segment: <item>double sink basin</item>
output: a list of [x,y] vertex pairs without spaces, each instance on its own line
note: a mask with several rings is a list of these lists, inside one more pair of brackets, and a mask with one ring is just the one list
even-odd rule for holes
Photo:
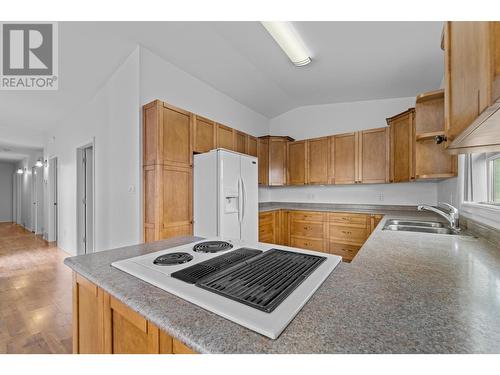
[[384,224],[383,230],[400,231],[420,232],[425,233],[456,235],[460,233],[444,223],[433,221],[402,220],[398,219],[390,219]]

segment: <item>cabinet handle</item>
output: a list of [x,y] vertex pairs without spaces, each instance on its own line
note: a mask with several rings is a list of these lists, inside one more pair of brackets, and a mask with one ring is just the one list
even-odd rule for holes
[[351,232],[349,231],[342,231],[344,230],[340,231],[345,234],[351,234]]

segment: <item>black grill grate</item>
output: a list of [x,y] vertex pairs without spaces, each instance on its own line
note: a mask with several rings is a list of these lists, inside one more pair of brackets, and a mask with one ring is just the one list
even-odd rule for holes
[[272,249],[254,257],[242,264],[237,265],[209,277],[197,283],[199,287],[263,311],[270,313],[320,265],[327,258],[312,255],[276,249]]
[[210,275],[215,272],[223,270],[238,263],[262,253],[261,250],[246,248],[241,248],[231,252],[194,265],[183,269],[173,273],[170,275],[173,277],[193,284]]

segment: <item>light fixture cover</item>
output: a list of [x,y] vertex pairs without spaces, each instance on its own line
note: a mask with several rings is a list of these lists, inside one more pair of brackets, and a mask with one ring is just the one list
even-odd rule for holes
[[309,52],[300,36],[296,31],[291,22],[273,21],[261,21],[262,24],[286,54],[295,66],[303,66],[309,64],[311,60],[310,52]]
[[38,167],[42,167],[43,165],[43,164],[42,160],[38,160],[35,162],[35,166]]
[[16,173],[19,174],[23,174],[23,169],[19,168],[20,169],[17,169]]

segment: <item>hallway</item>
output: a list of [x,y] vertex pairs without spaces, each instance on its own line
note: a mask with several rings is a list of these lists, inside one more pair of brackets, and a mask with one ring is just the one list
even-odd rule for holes
[[10,223],[0,223],[0,353],[71,353],[72,347],[72,314],[72,273],[63,263],[63,259],[69,255],[55,247],[48,246],[46,242],[25,230],[21,226]]

